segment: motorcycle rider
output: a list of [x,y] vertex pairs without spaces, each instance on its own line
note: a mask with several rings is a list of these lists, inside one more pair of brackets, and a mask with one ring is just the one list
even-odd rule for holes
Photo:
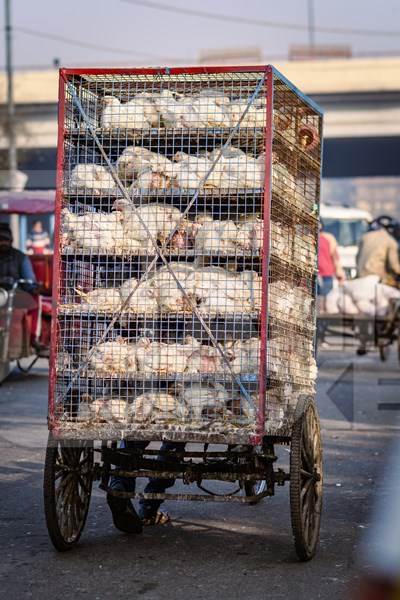
[[35,307],[28,310],[31,320],[31,325],[30,340],[31,346],[37,350],[43,350],[42,346],[38,340],[38,336],[40,324],[40,314],[38,297],[35,293],[37,289],[37,285],[35,275],[29,258],[21,251],[12,246],[13,241],[11,229],[7,223],[0,223],[0,285],[6,289],[10,289],[15,281],[21,279],[30,280],[31,283],[25,283],[20,286],[22,290],[31,294],[34,300]]

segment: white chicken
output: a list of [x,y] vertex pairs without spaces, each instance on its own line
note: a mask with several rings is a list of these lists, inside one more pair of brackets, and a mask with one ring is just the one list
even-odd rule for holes
[[136,354],[139,371],[145,374],[154,375],[152,374],[164,375],[184,373],[186,368],[188,358],[199,345],[199,343],[195,338],[187,337],[184,344],[169,344],[161,342],[152,342],[146,338],[141,338],[136,344]]
[[286,166],[282,163],[277,155],[273,153],[272,160],[272,183],[274,187],[274,190],[281,194],[283,196],[287,196],[289,200],[294,200],[296,192],[296,182],[294,178],[290,173]]
[[206,417],[209,412],[214,417],[216,411],[223,411],[226,407],[226,405],[230,398],[229,394],[225,387],[218,383],[206,383],[198,384],[194,383],[183,386],[180,390],[179,397],[183,403],[187,406],[190,411],[189,415],[196,420],[201,420],[206,410]]
[[217,349],[211,346],[201,345],[191,353],[187,361],[185,372],[190,374],[213,373],[219,373],[223,371],[223,361],[221,356]]
[[[131,203],[124,199],[119,199],[115,201],[113,208],[122,214],[122,223],[124,239],[124,246],[128,249],[137,249],[143,253],[149,252],[153,249],[154,255],[156,251],[149,236],[149,232],[157,241],[163,243],[168,236],[174,231],[183,218],[180,210],[172,206],[154,203],[136,207]],[[142,224],[145,223],[147,227]]]
[[184,128],[203,128],[209,126],[224,126],[228,125],[229,121],[224,105],[226,100],[223,96],[216,93],[212,94],[199,94],[195,96],[184,96],[173,93],[165,89],[160,94],[153,97],[156,108],[160,114],[163,122],[166,127]]
[[93,349],[89,351],[89,368],[93,369],[98,375],[117,374],[123,374],[129,372],[136,372],[136,358],[135,349],[123,339],[119,338],[114,341],[105,342],[98,345]]
[[174,312],[187,311],[192,309],[192,305],[191,301],[194,297],[195,291],[195,283],[193,278],[188,281],[189,276],[194,273],[194,268],[189,264],[177,262],[171,262],[170,266],[179,282],[189,297],[188,299],[178,286],[174,278],[166,266],[160,267],[150,278],[151,283],[157,291],[157,299],[160,312]]
[[[151,151],[146,148],[139,146],[128,146],[118,158],[116,163],[118,174],[121,179],[126,185],[132,183],[136,177],[140,175],[144,176],[145,173],[150,171],[155,174],[162,174],[170,173],[172,168],[172,162],[164,155]],[[139,185],[136,187],[147,187],[144,185]]]
[[176,397],[168,393],[156,392],[140,394],[130,406],[130,416],[135,421],[151,421],[156,422],[160,420],[165,420],[184,419],[188,413],[187,407]]
[[238,340],[234,342],[226,344],[227,355],[230,360],[230,369],[226,366],[226,370],[231,370],[236,374],[247,373],[245,374],[257,373],[259,369],[260,345],[260,339],[257,337],[253,337],[246,340]]
[[238,232],[236,242],[239,248],[244,251],[259,252],[263,246],[263,221],[257,217],[248,217],[241,219],[237,227]]
[[155,107],[160,116],[162,124],[166,127],[183,127],[181,120],[182,110],[181,105],[178,101],[179,96],[167,89],[163,89],[159,94],[154,94],[152,97]]
[[94,400],[88,395],[82,397],[79,407],[77,417],[79,421],[95,421],[124,424],[128,422],[128,404],[125,400],[118,398],[101,397]]
[[127,106],[138,105],[143,107],[144,116],[151,127],[159,127],[159,114],[155,106],[153,99],[153,93],[144,91],[137,94],[132,99],[127,102]]
[[[200,122],[205,123],[205,126],[218,127],[229,126],[230,119],[229,114],[224,105],[223,97],[215,95],[200,93],[198,97],[192,98],[191,106],[200,115]],[[184,119],[183,122],[185,126],[191,127],[190,119]]]
[[104,192],[115,193],[116,184],[111,174],[108,169],[100,165],[92,163],[79,163],[72,170],[69,182],[69,191],[72,193],[82,193],[89,192],[93,196],[99,196]]
[[205,255],[219,253],[224,254],[231,253],[235,253],[237,249],[238,229],[234,222],[230,220],[221,221],[215,220],[211,217],[205,215],[196,217],[197,229],[194,242],[194,247],[197,252]]
[[183,152],[177,152],[174,156],[174,162],[172,165],[172,170],[166,173],[173,178],[171,184],[175,187],[186,189],[196,188],[200,186],[207,188],[211,188],[228,187],[229,181],[224,176],[223,171],[224,165],[219,159],[213,167],[213,160],[210,160],[207,154],[201,153],[197,155],[189,155]]
[[247,155],[230,158],[229,159],[223,158],[223,164],[224,168],[223,172],[225,177],[229,182],[229,187],[235,189],[240,189],[244,188],[251,189],[260,188],[263,186],[264,180],[263,174],[258,159]]
[[123,240],[123,230],[120,213],[100,213],[88,212],[81,215],[73,214],[66,208],[62,210],[62,220],[63,238],[65,245],[71,246],[77,249],[94,250],[101,250],[113,252],[120,250]]
[[121,305],[121,297],[118,289],[114,288],[98,288],[88,292],[83,292],[78,289],[75,290],[77,294],[81,299],[81,303],[79,304],[79,308],[84,311],[89,310],[87,311],[95,310],[99,312],[117,311]]
[[291,315],[296,306],[296,300],[293,288],[287,282],[279,280],[269,284],[268,293],[269,309],[272,315],[277,318],[284,319],[290,318]]
[[290,229],[284,224],[280,222],[276,221],[271,221],[271,251],[278,257],[287,261],[291,259],[293,252],[293,237]]
[[289,343],[290,345],[290,340],[281,336],[282,337],[270,338],[267,343],[267,375],[276,380],[284,381],[288,379],[291,357]]
[[192,276],[195,280],[196,295],[200,303],[199,308],[200,312],[208,314],[213,314],[243,312],[247,312],[251,311],[250,296],[250,292],[248,288],[236,272],[229,271],[220,267],[211,266],[197,269],[195,273],[189,277],[189,281]]
[[103,109],[100,121],[101,128],[108,130],[111,129],[135,129],[150,128],[153,123],[158,123],[157,113],[155,112],[153,104],[149,98],[142,97],[134,98],[128,102],[122,104],[118,98],[111,96],[105,96],[103,99]]
[[152,314],[158,311],[157,290],[151,282],[147,281],[142,281],[136,291],[137,281],[134,277],[124,282],[119,289],[120,297],[124,306],[124,310],[134,313]]
[[252,270],[245,270],[239,273],[239,278],[243,281],[249,290],[250,294],[249,300],[251,305],[252,310],[258,311],[261,310],[262,298],[262,277],[258,275],[258,273]]
[[148,190],[152,191],[162,189],[168,189],[170,186],[170,180],[166,176],[161,173],[153,171],[152,167],[148,167],[141,170],[138,175],[137,178],[130,188],[130,191],[137,189]]
[[[250,106],[248,111],[241,122],[241,127],[264,127],[266,123],[266,114],[265,101],[256,98]],[[239,121],[248,106],[248,102],[241,99],[242,100],[233,100],[227,107],[227,111],[229,115],[229,119],[230,127],[235,127]]]

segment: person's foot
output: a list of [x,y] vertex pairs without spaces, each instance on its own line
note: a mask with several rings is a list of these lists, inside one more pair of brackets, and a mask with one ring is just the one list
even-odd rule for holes
[[107,497],[107,502],[112,513],[114,526],[119,530],[125,533],[141,533],[143,528],[142,521],[136,512],[130,500],[128,499],[117,497],[108,492]]
[[49,358],[50,351],[49,347],[41,343],[37,340],[31,340],[31,345],[32,347],[35,351],[38,356],[42,358]]
[[152,515],[147,515],[142,517],[142,522],[144,526],[159,525],[164,525],[171,522],[171,519],[168,513],[166,512],[161,511],[157,511],[157,513]]

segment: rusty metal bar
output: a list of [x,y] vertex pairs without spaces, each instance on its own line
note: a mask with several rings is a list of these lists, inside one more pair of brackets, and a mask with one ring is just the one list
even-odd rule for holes
[[129,499],[148,500],[162,500],[185,501],[221,502],[235,502],[245,504],[260,500],[265,497],[273,495],[270,489],[264,492],[253,496],[236,496],[232,495],[220,496],[215,496],[203,494],[184,494],[180,493],[176,494],[166,493],[146,493],[124,492],[116,491],[106,487],[106,492],[116,497]]
[[263,479],[267,476],[265,472],[241,473],[232,473],[198,472],[194,471],[184,472],[177,470],[178,471],[137,470],[111,470],[109,475],[116,477],[134,478],[139,477],[155,477],[163,479],[177,478],[179,479],[193,476],[193,482],[195,482],[199,479],[203,479],[221,481],[234,482],[238,480],[253,481],[259,479]]

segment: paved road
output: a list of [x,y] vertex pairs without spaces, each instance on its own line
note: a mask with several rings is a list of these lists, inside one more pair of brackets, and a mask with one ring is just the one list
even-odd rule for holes
[[[361,535],[368,527],[371,502],[379,494],[377,482],[387,459],[388,446],[400,427],[400,412],[378,409],[378,403],[395,402],[398,395],[396,380],[400,380],[400,373],[394,360],[382,366],[373,355],[356,359],[352,353],[325,351],[320,356],[321,367],[318,388],[318,403],[323,422],[325,462],[325,500],[320,551],[315,560],[304,565],[296,562],[291,537],[287,488],[279,489],[276,497],[253,507],[219,504],[214,505],[189,503],[171,504],[168,508],[173,517],[173,525],[162,528],[147,528],[143,535],[136,537],[125,536],[114,530],[102,493],[95,491],[83,539],[77,551],[57,555],[48,541],[42,511],[42,466],[47,432],[45,423],[47,382],[45,363],[29,375],[14,373],[0,389],[1,459],[0,471],[1,493],[0,517],[1,529],[0,598],[131,598],[142,597],[146,600],[229,599],[331,599],[346,598],[350,582],[356,577]],[[331,399],[338,401],[346,419]],[[287,452],[283,451],[283,461],[288,459]]]

